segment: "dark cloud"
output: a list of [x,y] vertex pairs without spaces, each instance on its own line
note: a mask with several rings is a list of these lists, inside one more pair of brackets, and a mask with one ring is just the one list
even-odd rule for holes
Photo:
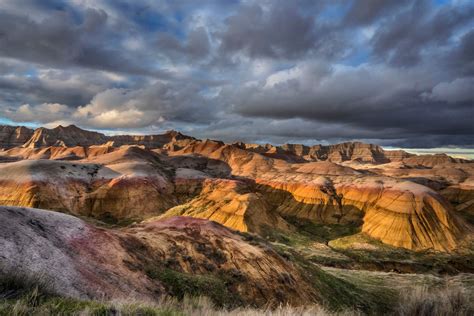
[[179,86],[158,82],[144,88],[132,89],[118,88],[106,89],[94,95],[89,103],[74,107],[69,107],[63,104],[46,102],[34,105],[28,103],[16,108],[8,108],[5,112],[5,116],[10,119],[21,122],[34,121],[44,124],[54,123],[59,124],[70,124],[75,123],[85,127],[106,128],[141,128],[168,120],[185,123],[194,122],[209,123],[214,117],[211,110],[212,105],[202,97],[197,97],[197,87],[192,84],[180,83]]
[[220,49],[222,53],[242,53],[254,58],[264,57],[275,58],[292,58],[314,52],[324,55],[337,55],[339,41],[332,37],[334,31],[327,25],[317,23],[315,14],[303,14],[298,6],[287,2],[278,1],[266,7],[261,6],[257,4],[241,7],[236,14],[229,16],[225,21],[225,30],[219,33],[218,37],[221,42]]
[[442,4],[429,0],[405,1],[381,1],[277,0],[215,1],[85,0],[77,1],[55,0],[6,0],[0,2],[0,118],[42,124],[75,123],[88,128],[140,131],[175,128],[199,137],[258,142],[334,142],[354,139],[404,147],[473,146],[474,128],[471,121],[474,116],[474,5],[468,1],[458,1]]
[[173,36],[167,33],[160,34],[160,35],[156,43],[156,49],[160,51],[164,51],[169,58],[173,60],[184,58],[188,60],[192,60],[201,59],[207,57],[210,51],[210,43],[207,32],[203,27],[199,27],[190,31],[185,42],[180,41]]
[[[96,94],[103,90],[108,88],[110,84],[108,76],[88,71],[68,71],[41,70],[34,75],[29,75],[29,69],[23,62],[14,69],[23,69],[20,73],[14,74],[10,73],[0,77],[0,105],[9,107],[13,107],[27,103],[35,104],[52,102],[64,104],[73,107],[85,104]],[[87,77],[87,81],[82,79]]]
[[54,10],[45,18],[38,22],[25,15],[16,15],[5,12],[0,12],[0,55],[8,57],[55,67],[81,67],[142,75],[156,75],[160,73],[145,65],[138,60],[127,55],[107,39],[107,12],[100,10],[86,9],[79,24],[68,12]]
[[[233,103],[232,110],[247,117],[265,117],[275,119],[285,119],[298,118],[315,121],[321,124],[341,124],[367,131],[372,131],[388,137],[382,133],[390,129],[398,137],[411,137],[421,135],[474,135],[474,126],[471,119],[474,115],[472,87],[473,78],[457,79],[451,82],[445,82],[432,86],[431,74],[423,69],[407,72],[388,67],[373,66],[351,67],[327,73],[305,71],[310,67],[303,65],[292,70],[283,72],[276,83],[268,85],[271,80],[256,86],[249,87],[239,91],[229,91],[221,97]],[[355,138],[368,138],[366,134],[351,134],[343,132]],[[311,78],[321,78],[312,82]]]
[[448,6],[433,10],[428,1],[420,0],[413,3],[411,7],[393,16],[378,28],[373,39],[373,48],[376,55],[387,60],[391,64],[397,66],[413,66],[421,61],[424,50],[433,49],[447,44],[457,29],[464,26],[470,21],[474,21],[474,5],[470,4],[457,7],[452,6]]
[[410,1],[406,0],[386,0],[382,1],[378,0],[354,0],[351,4],[349,9],[345,17],[345,23],[352,25],[367,25],[388,14],[392,11],[396,10],[405,5]]
[[447,57],[445,61],[449,69],[455,70],[458,74],[469,76],[474,76],[474,28],[462,36],[458,45],[455,46]]

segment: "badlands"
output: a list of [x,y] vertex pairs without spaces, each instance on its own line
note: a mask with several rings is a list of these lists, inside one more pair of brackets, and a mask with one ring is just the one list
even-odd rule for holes
[[[215,306],[230,309],[251,306],[259,308],[276,308],[282,304],[295,307],[314,304],[335,312],[347,310],[366,314],[397,313],[403,294],[423,286],[435,289],[455,288],[467,295],[471,303],[474,295],[474,162],[445,155],[413,155],[401,150],[388,151],[376,145],[354,142],[331,145],[314,145],[285,144],[281,146],[239,143],[228,144],[214,140],[200,140],[172,130],[161,135],[109,136],[72,126],[31,129],[24,127],[0,126],[0,273],[13,279],[0,284],[0,298],[10,301],[22,295],[23,288],[32,283],[48,284],[46,297],[63,297],[78,302],[133,299],[152,303],[170,296],[182,301],[188,297],[207,296]],[[458,314],[473,312],[472,305]]]

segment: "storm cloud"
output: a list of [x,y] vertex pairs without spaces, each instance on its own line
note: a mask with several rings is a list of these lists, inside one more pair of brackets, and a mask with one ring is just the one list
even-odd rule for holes
[[433,1],[429,0],[401,1],[344,0],[296,1],[265,0],[229,1],[170,1],[50,0],[46,1],[6,0],[0,3],[0,122],[49,126],[72,123],[86,128],[133,133],[156,133],[172,128],[203,138],[217,138],[227,141],[324,143],[349,140],[365,140],[387,146],[408,147],[474,147],[474,6],[471,1]]

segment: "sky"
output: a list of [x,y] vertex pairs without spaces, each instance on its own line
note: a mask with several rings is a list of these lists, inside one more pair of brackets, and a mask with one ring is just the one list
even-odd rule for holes
[[0,124],[52,127],[71,124],[108,133],[155,133],[172,129],[197,137],[233,141],[312,144],[359,140],[389,147],[451,151],[468,155],[474,154],[474,1],[340,0],[214,0],[179,0],[169,1],[147,0],[0,0]]

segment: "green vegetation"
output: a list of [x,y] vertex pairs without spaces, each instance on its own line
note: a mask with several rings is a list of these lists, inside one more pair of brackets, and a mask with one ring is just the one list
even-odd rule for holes
[[344,236],[352,235],[358,233],[360,230],[360,225],[356,224],[326,224],[318,223],[308,220],[291,217],[286,217],[284,219],[296,227],[296,231],[289,234],[276,230],[271,227],[264,227],[262,234],[269,240],[275,242],[275,241],[289,245],[294,247],[307,246],[314,242],[325,243],[329,242],[331,240]]
[[108,315],[106,306],[98,302],[87,301],[83,301],[61,297],[54,294],[52,289],[42,282],[40,277],[33,277],[21,276],[14,273],[2,273],[0,280],[0,315],[16,315],[20,316],[25,315],[72,315],[76,313],[87,309],[91,315]]
[[13,315],[17,316],[28,315],[78,315],[80,312],[87,311],[89,315],[112,315],[112,307],[102,303],[93,301],[82,301],[59,297],[50,297],[44,296],[36,291],[32,291],[31,293],[16,300],[0,300],[0,315]]
[[[362,233],[358,232],[358,227],[340,227],[340,225],[324,225],[303,221],[294,232],[285,232],[268,229],[265,232],[268,240],[280,255],[296,264],[300,267],[303,274],[309,277],[317,293],[321,294],[321,301],[332,310],[338,310],[350,308],[369,314],[377,314],[398,313],[397,303],[400,297],[399,293],[409,291],[415,287],[432,284],[439,290],[443,279],[429,274],[409,275],[400,273],[417,273],[456,274],[460,271],[467,272],[472,272],[472,251],[465,251],[461,253],[441,253],[432,251],[416,252],[387,245]],[[328,268],[321,267],[337,267],[345,269],[332,269],[336,271],[343,271],[348,273],[327,272]],[[399,273],[388,273],[359,270],[346,270],[355,268],[376,271],[391,271]],[[462,284],[461,288],[473,288],[468,284]],[[404,281],[404,287],[397,286],[400,280]],[[462,301],[461,305],[467,305]]]
[[350,258],[362,268],[367,268],[386,271],[391,270],[409,273],[424,273],[455,274],[461,272],[474,272],[472,265],[474,258],[474,251],[467,249],[462,249],[462,252],[445,253],[430,251],[431,250],[417,252],[391,246],[369,237],[362,233],[353,235],[330,241],[329,246],[334,250]]
[[393,271],[405,273],[424,273],[455,274],[461,272],[474,272],[472,264],[474,260],[474,248],[473,243],[460,248],[457,252],[447,253],[437,252],[429,250],[425,251],[413,251],[388,245],[374,239],[359,231],[360,227],[356,225],[320,224],[305,220],[285,218],[296,227],[295,231],[290,233],[268,228],[263,229],[267,241],[282,248],[291,249],[296,251],[307,259],[323,266],[384,271]]
[[204,294],[217,306],[233,306],[240,305],[242,301],[237,292],[231,290],[231,287],[234,281],[231,274],[227,275],[205,274],[207,275],[193,275],[172,270],[153,267],[147,267],[145,271],[150,278],[159,280],[167,289],[171,296],[181,300],[185,297],[197,297]]
[[121,227],[125,227],[129,226],[134,223],[139,222],[142,220],[139,218],[121,218],[121,219],[114,217],[111,213],[107,212],[103,214],[97,219],[101,222],[102,222],[102,226],[104,226],[110,228]]
[[361,227],[362,223],[342,224],[330,224],[316,223],[312,221],[293,217],[285,217],[286,222],[287,221],[296,227],[299,234],[309,237],[314,241],[325,242],[341,237],[355,234],[359,232]]
[[[205,294],[216,295],[217,292],[227,293],[225,282],[214,275],[193,276],[170,270],[159,271],[153,270],[148,271],[151,276],[159,279],[167,286],[172,287],[181,298],[162,297],[153,302],[143,302],[135,300],[115,301],[101,301],[81,300],[63,297],[56,294],[36,277],[28,277],[12,274],[2,274],[0,281],[0,316],[47,315],[90,315],[98,316],[121,315],[166,316],[203,315],[213,316],[228,315],[240,316],[287,315],[357,315],[361,314],[378,315],[457,315],[473,315],[472,293],[465,290],[472,287],[474,280],[470,274],[461,278],[453,277],[448,281],[426,275],[416,275],[416,283],[411,282],[415,276],[364,271],[354,271],[339,269],[323,270],[295,253],[289,253],[290,259],[304,271],[321,297],[322,306],[314,305],[299,307],[279,306],[274,309],[264,308],[240,307],[232,309],[217,306],[212,300],[199,296]],[[216,298],[226,301],[236,298],[231,296],[225,298],[219,294]],[[401,286],[390,286],[395,283]],[[195,294],[200,297],[189,297]]]
[[375,290],[371,290],[363,289],[352,283],[331,275],[297,252],[288,247],[275,245],[275,247],[278,252],[299,267],[303,275],[306,275],[315,289],[315,293],[319,293],[323,305],[334,311],[340,311],[350,309],[354,309],[369,314],[376,314],[385,313],[391,310],[397,298],[395,291]]

